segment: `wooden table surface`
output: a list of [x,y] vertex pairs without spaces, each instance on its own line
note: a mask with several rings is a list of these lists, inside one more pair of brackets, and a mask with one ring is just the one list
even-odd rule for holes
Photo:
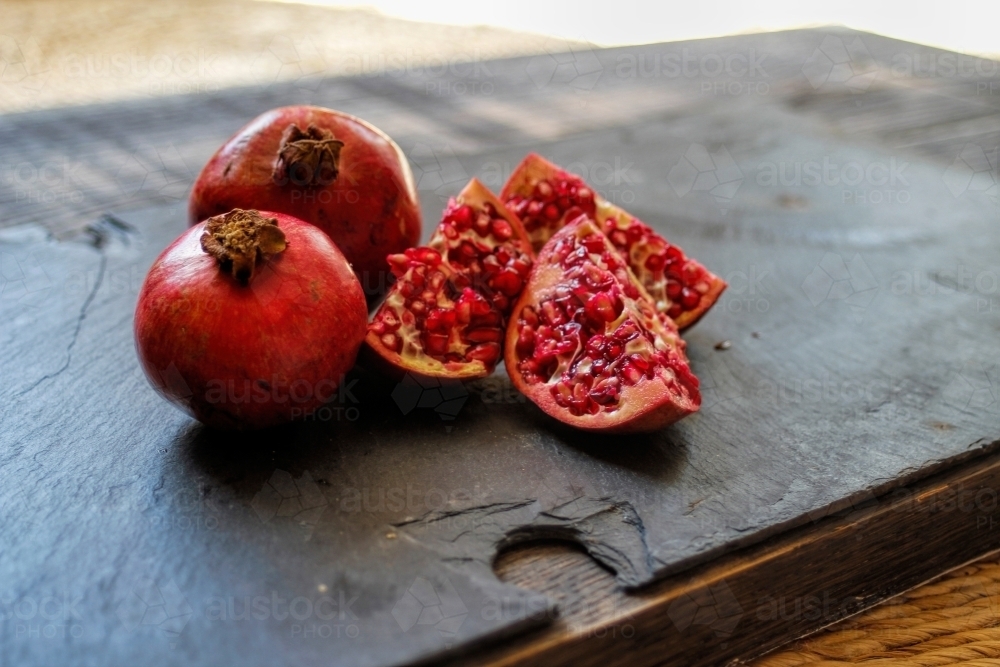
[[[363,116],[392,135],[410,157],[424,202],[442,202],[474,174],[496,188],[514,164],[476,161],[503,148],[609,136],[654,121],[674,120],[682,133],[685,118],[708,117],[718,108],[740,109],[753,116],[774,108],[792,114],[830,140],[880,149],[902,162],[915,158],[939,166],[942,180],[954,197],[981,200],[999,225],[997,147],[1000,143],[1000,74],[995,63],[841,29],[796,31],[603,51],[589,50],[494,62],[476,76],[365,77],[279,83],[192,98],[176,97],[0,116],[3,177],[0,181],[0,225],[7,228],[33,222],[61,238],[71,238],[106,211],[124,212],[183,202],[197,170],[221,141],[260,110],[297,101],[323,104]],[[992,510],[960,515],[922,510],[923,502],[935,507],[955,489],[995,489],[1000,482],[1000,461],[989,455],[912,482],[905,497],[858,499],[795,530],[634,592],[623,592],[609,572],[581,550],[557,543],[539,543],[501,553],[493,567],[502,580],[545,594],[558,603],[559,617],[526,635],[448,658],[462,664],[694,664],[692,633],[712,644],[733,644],[719,655],[748,658],[917,585],[928,577],[1000,547],[991,535],[968,536],[969,522],[994,521]],[[804,545],[827,539],[840,557],[854,559],[876,585],[860,593],[855,579],[828,587],[842,602],[834,613],[774,623],[758,610],[741,610],[741,632],[718,625],[727,596],[759,600],[765,591],[795,591],[801,573],[821,566],[798,559]],[[952,519],[956,530],[938,531],[939,551],[934,563],[908,564],[906,546]],[[703,204],[717,218],[718,207],[741,206],[738,197],[723,194]],[[888,188],[878,197],[844,203],[861,207],[895,205]],[[712,596],[713,620],[696,616],[707,590]],[[768,582],[739,575],[767,563]],[[792,210],[807,204],[790,193],[781,205]],[[985,392],[1000,401],[995,385],[987,385]],[[794,177],[777,164],[778,179]],[[987,293],[985,308],[1000,308]],[[984,405],[996,415],[994,401]]]

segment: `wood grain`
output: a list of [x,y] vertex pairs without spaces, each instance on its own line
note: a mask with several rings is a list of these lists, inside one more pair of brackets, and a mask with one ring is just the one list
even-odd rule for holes
[[614,586],[613,577],[582,552],[568,545],[544,543],[499,556],[495,568],[501,579],[559,600],[562,612],[549,628],[477,653],[474,657],[452,661],[448,665],[528,666],[676,665],[707,666],[748,660],[794,639],[835,623],[929,580],[928,572],[954,569],[1000,548],[1000,510],[996,504],[1000,487],[1000,456],[994,456],[942,474],[857,508],[851,506],[804,529],[630,594]]

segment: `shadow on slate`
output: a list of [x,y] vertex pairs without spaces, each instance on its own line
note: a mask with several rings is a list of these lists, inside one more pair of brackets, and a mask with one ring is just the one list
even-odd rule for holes
[[[736,101],[696,117],[662,120],[602,131],[538,147],[557,162],[591,164],[618,154],[637,166],[629,208],[734,284],[715,309],[686,336],[694,370],[702,378],[706,399],[702,412],[649,437],[615,438],[575,434],[512,394],[502,373],[493,389],[425,387],[403,386],[359,370],[348,378],[349,388],[313,420],[252,434],[223,434],[200,427],[165,403],[148,386],[135,359],[130,325],[137,292],[150,261],[186,226],[183,204],[121,214],[126,226],[107,219],[78,240],[56,243],[36,227],[1,230],[0,369],[4,425],[0,440],[0,529],[5,537],[0,577],[16,602],[64,595],[68,639],[44,643],[6,623],[0,661],[10,663],[207,665],[221,662],[380,665],[423,661],[536,625],[553,616],[527,613],[550,603],[498,581],[490,568],[497,550],[525,541],[554,538],[577,542],[630,589],[827,515],[853,498],[875,497],[969,457],[995,450],[1000,429],[995,353],[1000,314],[968,290],[893,290],[899,276],[935,277],[959,263],[976,274],[999,273],[1000,226],[995,203],[949,193],[938,166],[914,160],[908,169],[910,202],[904,207],[846,206],[838,188],[798,188],[794,208],[781,204],[790,193],[752,178],[761,165],[816,156],[864,163],[888,158],[875,149],[828,139],[786,110]],[[729,200],[662,185],[695,145],[727,148],[743,179]],[[470,176],[486,163],[517,163],[521,149],[497,148],[465,160]],[[762,291],[754,295],[734,276],[755,273]],[[734,302],[764,298],[768,308],[735,309]]]

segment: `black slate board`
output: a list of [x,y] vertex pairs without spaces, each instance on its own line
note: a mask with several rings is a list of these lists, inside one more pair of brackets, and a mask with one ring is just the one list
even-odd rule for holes
[[[0,664],[309,664],[380,665],[416,661],[544,621],[535,611],[548,602],[497,582],[489,568],[498,545],[547,535],[578,541],[626,586],[636,586],[858,503],[968,456],[993,451],[1000,435],[996,366],[1000,229],[996,203],[975,193],[955,197],[938,166],[824,137],[805,121],[776,109],[752,113],[738,100],[686,119],[666,119],[533,147],[559,162],[586,170],[632,164],[608,191],[733,284],[715,309],[686,336],[694,368],[704,382],[703,412],[650,437],[587,437],[556,425],[514,393],[502,375],[468,386],[417,389],[362,372],[320,420],[245,437],[207,432],[154,396],[137,367],[131,341],[131,311],[145,268],[185,225],[182,204],[105,218],[80,239],[56,244],[31,226],[0,231],[3,431],[0,440],[3,621]],[[768,166],[825,160],[841,165],[906,162],[904,184],[768,184]],[[460,158],[461,171],[490,180],[521,159],[527,145]],[[731,188],[712,192],[685,186],[685,172],[710,172]],[[425,217],[436,221],[443,195],[462,186],[457,180],[424,194]],[[874,204],[874,191],[898,190],[892,204]],[[716,156],[709,168],[699,145]]]

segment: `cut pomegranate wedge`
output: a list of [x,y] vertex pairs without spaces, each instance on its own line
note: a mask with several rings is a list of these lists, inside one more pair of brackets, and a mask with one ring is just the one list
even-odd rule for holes
[[501,190],[500,198],[511,211],[521,219],[536,251],[540,250],[551,237],[567,223],[582,214],[597,217],[597,203],[595,193],[580,177],[565,171],[535,153],[529,153],[515,169]]
[[681,330],[692,325],[709,310],[726,287],[726,282],[696,261],[687,257],[679,247],[670,243],[641,221],[602,197],[577,176],[567,172],[533,152],[528,155],[514,171],[502,190],[500,197],[514,214],[521,218],[536,250],[568,222],[583,213],[596,219],[652,297],[657,311],[669,315]]
[[630,267],[651,296],[656,310],[669,316],[681,330],[693,325],[713,306],[728,284],[723,279],[709,271],[697,261],[686,256],[680,247],[672,244],[641,221],[614,205],[601,201],[598,206],[598,219],[602,221],[603,230],[616,248],[627,260]]
[[369,325],[365,345],[400,372],[410,372],[432,377],[467,379],[488,376],[500,358],[504,327],[513,302],[520,294],[531,267],[534,254],[522,224],[479,180],[473,179],[458,196],[450,201],[428,245],[387,257],[391,270],[397,279]]
[[650,297],[595,220],[581,215],[554,235],[540,252],[523,293],[511,313],[505,340],[505,365],[514,385],[550,416],[579,429],[608,432],[640,432],[658,429],[698,410],[701,400],[697,379],[690,370],[684,351],[685,346],[672,322],[656,314]]

